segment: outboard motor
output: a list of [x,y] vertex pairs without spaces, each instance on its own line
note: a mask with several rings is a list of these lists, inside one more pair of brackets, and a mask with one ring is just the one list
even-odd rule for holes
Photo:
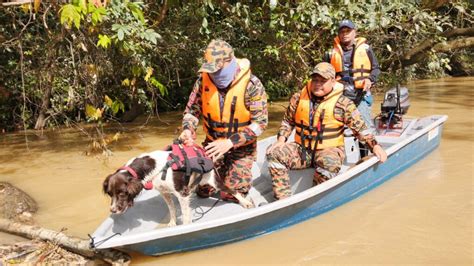
[[408,90],[405,86],[400,88],[397,84],[397,87],[391,89],[386,92],[383,102],[381,104],[381,111],[380,115],[376,117],[376,124],[379,129],[403,129],[403,121],[402,116],[407,113],[408,109],[410,106],[408,94]]

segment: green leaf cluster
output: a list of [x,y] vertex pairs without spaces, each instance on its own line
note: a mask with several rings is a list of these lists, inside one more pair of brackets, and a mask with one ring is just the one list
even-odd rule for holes
[[252,71],[263,83],[271,99],[284,97],[301,88],[310,68],[321,61],[325,53],[332,48],[339,21],[346,18],[352,19],[357,26],[358,35],[366,37],[376,54],[384,72],[381,77],[380,85],[409,78],[441,77],[458,69],[455,63],[461,60],[473,69],[473,51],[468,49],[441,53],[430,51],[426,59],[400,71],[400,61],[407,52],[427,40],[447,41],[441,33],[454,28],[468,28],[473,26],[472,5],[466,1],[450,1],[435,10],[426,7],[421,0],[396,1],[377,0],[347,1],[311,0],[289,1],[272,0],[264,1],[181,1],[177,0],[161,1],[108,0],[105,7],[90,0],[72,0],[68,1],[43,1],[33,8],[9,7],[0,11],[0,129],[32,128],[41,113],[47,117],[46,127],[66,125],[89,120],[98,123],[120,120],[123,114],[139,105],[149,112],[182,109],[196,80],[204,49],[212,38],[226,39],[234,48],[236,56],[250,59]]

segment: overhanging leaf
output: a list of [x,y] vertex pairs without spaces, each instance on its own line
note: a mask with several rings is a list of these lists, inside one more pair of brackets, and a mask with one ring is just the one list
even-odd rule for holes
[[153,77],[152,76],[149,80],[149,82],[159,90],[161,95],[165,95],[168,94],[167,88],[161,83]]
[[72,23],[74,23],[77,29],[78,27],[79,29],[80,25],[81,16],[80,14],[75,6],[71,4],[65,4],[60,10],[60,20],[61,24],[62,24],[66,23],[68,27],[71,27]]
[[34,0],[34,10],[36,14],[39,10],[41,2],[41,0]]
[[98,46],[100,46],[104,48],[108,48],[108,47],[111,43],[111,39],[106,35],[99,34],[99,39],[97,45]]
[[153,73],[153,68],[149,67],[148,67],[146,71],[146,76],[144,77],[145,81],[148,81],[151,76]]
[[145,21],[143,13],[139,6],[135,3],[132,2],[128,3],[128,8],[132,11],[132,15],[137,19],[143,24],[145,23]]
[[102,117],[102,110],[91,105],[87,104],[86,105],[86,116],[91,120],[97,120]]
[[118,40],[122,41],[124,38],[124,32],[122,28],[120,28],[117,33],[118,39]]
[[113,103],[113,102],[108,95],[105,95],[104,98],[104,103],[109,107],[111,107]]
[[130,86],[130,80],[127,78],[123,80],[122,83],[123,86]]
[[112,139],[114,141],[118,141],[120,137],[121,133],[120,135],[120,132],[119,132],[115,133],[115,134]]

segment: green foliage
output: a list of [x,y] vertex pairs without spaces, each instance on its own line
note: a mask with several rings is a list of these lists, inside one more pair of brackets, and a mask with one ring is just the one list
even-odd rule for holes
[[60,11],[60,18],[61,24],[67,24],[69,28],[73,22],[75,26],[78,30],[79,29],[81,20],[81,8],[72,4],[65,4]]
[[92,25],[96,25],[101,22],[102,22],[103,18],[106,14],[106,9],[102,7],[97,7],[90,2],[87,3],[86,0],[82,0],[78,1],[72,1],[72,4],[66,4],[61,7],[60,11],[60,20],[61,24],[65,24],[70,29],[72,22],[77,29],[79,29],[82,21],[90,18]]
[[161,95],[167,95],[168,93],[168,92],[165,86],[153,77],[152,76],[149,80],[150,83],[159,90]]
[[103,109],[97,108],[89,104],[86,104],[86,114],[88,121],[97,121],[101,119],[102,117]]
[[97,46],[100,46],[104,48],[108,48],[109,47],[111,43],[111,39],[106,35],[99,34],[99,39],[97,43]]
[[[322,60],[324,53],[331,49],[339,21],[345,18],[351,18],[358,27],[358,34],[367,38],[374,50],[384,71],[379,84],[390,84],[405,78],[438,77],[454,71],[453,62],[466,59],[472,67],[472,52],[460,51],[455,59],[453,53],[430,53],[425,60],[399,71],[400,59],[411,49],[425,40],[445,40],[440,33],[456,27],[472,27],[473,9],[466,1],[452,1],[435,11],[426,9],[417,1],[333,1],[325,0],[277,1],[176,1],[154,1],[110,0],[105,7],[88,0],[71,0],[64,4],[60,1],[36,1],[34,6],[4,8],[0,14],[0,129],[32,128],[42,111],[47,118],[46,126],[69,124],[88,120],[96,125],[100,136],[105,140],[105,135],[101,129],[103,123],[117,120],[136,103],[143,105],[148,113],[183,108],[197,75],[196,71],[201,63],[203,50],[212,38],[226,39],[235,49],[236,56],[248,58],[251,63],[252,71],[263,83],[271,99],[285,97],[301,87],[310,68]],[[107,147],[107,143],[96,138],[98,147]]]

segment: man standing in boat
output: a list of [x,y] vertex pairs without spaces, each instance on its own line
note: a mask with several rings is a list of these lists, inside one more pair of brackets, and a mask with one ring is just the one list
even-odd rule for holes
[[344,91],[344,95],[353,101],[357,105],[362,117],[369,128],[373,129],[374,127],[371,115],[371,106],[373,102],[373,98],[371,92],[371,88],[375,83],[380,73],[378,62],[371,47],[367,43],[366,38],[360,37],[356,37],[357,34],[355,25],[351,20],[345,19],[340,22],[338,29],[338,36],[335,37],[334,42],[333,49],[327,53],[323,61],[330,63],[334,66],[337,80],[345,85]]
[[[232,190],[239,192],[245,196],[250,191],[252,175],[251,169],[256,157],[256,140],[266,128],[268,122],[267,97],[264,87],[258,78],[251,73],[249,60],[236,58],[232,47],[226,42],[222,40],[212,40],[205,50],[204,58],[205,62],[199,70],[200,76],[195,83],[185,110],[182,126],[183,130],[179,138],[187,145],[192,145],[196,138],[196,131],[200,116],[203,121],[203,127],[206,137],[204,144],[207,155],[216,161],[215,165],[218,170],[219,177],[223,179],[224,185]],[[198,196],[209,197],[213,192],[209,186],[204,186],[197,189]],[[237,201],[234,197],[221,191],[221,196],[224,200]]]
[[[355,104],[350,99],[343,95],[344,85],[336,81],[334,66],[326,62],[321,62],[310,73],[311,79],[302,90],[293,95],[283,119],[277,137],[277,141],[267,149],[267,157],[275,199],[281,199],[291,196],[290,182],[288,174],[289,169],[302,169],[310,167],[315,167],[313,184],[317,185],[332,178],[338,174],[345,157],[343,132],[345,126],[351,129],[356,137],[363,143],[383,162],[387,159],[386,153],[377,142],[362,118]],[[286,142],[294,127],[296,129],[295,142]]]

